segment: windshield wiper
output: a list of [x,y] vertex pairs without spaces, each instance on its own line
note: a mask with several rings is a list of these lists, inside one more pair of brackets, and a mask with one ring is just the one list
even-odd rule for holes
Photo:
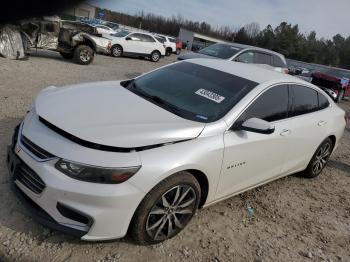
[[132,81],[130,84],[136,93],[143,97],[153,101],[154,102],[159,105],[162,105],[174,111],[178,112],[183,111],[183,110],[176,106],[164,100],[160,97],[159,96],[151,95],[145,92],[136,85],[135,81]]

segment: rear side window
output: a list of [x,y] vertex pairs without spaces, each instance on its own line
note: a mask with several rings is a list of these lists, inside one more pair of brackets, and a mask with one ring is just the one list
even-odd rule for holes
[[255,52],[255,63],[258,64],[263,64],[272,65],[271,61],[272,59],[271,55],[265,54],[266,53]]
[[274,55],[272,56],[273,60],[273,66],[278,67],[287,67],[286,65],[280,57],[276,55]]
[[142,34],[141,41],[146,42],[155,42],[154,38],[148,35],[146,35]]
[[175,43],[176,43],[176,39],[172,38],[168,38],[170,42]]
[[251,118],[259,118],[269,122],[271,122],[287,118],[288,116],[288,85],[280,85],[271,88],[265,92],[253,102],[253,104],[249,106],[247,110],[241,115],[237,123],[240,124],[247,120]]
[[303,86],[295,85],[291,85],[292,100],[293,107],[292,105],[292,110],[291,114],[292,116],[296,116],[313,112],[318,110],[319,106],[318,105],[318,93],[317,91],[307,87]]
[[320,93],[318,93],[318,95],[319,109],[321,110],[326,108],[329,107],[329,102],[328,100],[325,96]]

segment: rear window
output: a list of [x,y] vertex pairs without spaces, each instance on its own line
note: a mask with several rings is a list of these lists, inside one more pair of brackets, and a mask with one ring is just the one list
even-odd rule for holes
[[273,60],[273,66],[278,67],[287,68],[287,66],[279,56],[275,55],[272,56]]
[[157,70],[138,78],[128,85],[128,89],[152,102],[177,115],[187,119],[199,122],[210,122],[218,120],[237,104],[240,100],[258,84],[255,82],[230,74],[207,67],[188,62],[181,62]]
[[199,51],[198,53],[210,56],[217,57],[222,59],[226,59],[230,58],[240,51],[242,49],[231,45],[225,44],[213,44]]

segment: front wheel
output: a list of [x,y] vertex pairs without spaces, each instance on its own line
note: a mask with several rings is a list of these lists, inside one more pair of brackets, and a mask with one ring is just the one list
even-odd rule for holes
[[121,46],[119,45],[114,45],[113,47],[112,45],[111,51],[111,55],[114,57],[118,57],[122,56],[123,52],[123,50]]
[[332,152],[334,146],[332,141],[330,138],[326,138],[317,149],[308,165],[306,169],[302,174],[304,177],[309,178],[313,178],[318,176],[322,171],[328,162],[330,156]]
[[158,62],[160,60],[161,56],[160,52],[158,51],[153,51],[151,54],[150,58],[152,62]]
[[79,64],[84,65],[86,65],[91,64],[94,58],[94,52],[92,48],[88,46],[84,45],[80,45],[76,47],[74,51],[74,61]]
[[176,51],[176,55],[179,55],[181,53],[181,49],[179,48],[177,48]]
[[186,226],[193,216],[198,208],[201,192],[199,182],[189,173],[184,171],[175,174],[167,178],[154,187],[145,197],[137,209],[130,225],[130,233],[132,238],[139,244],[155,244],[166,240],[175,236]]

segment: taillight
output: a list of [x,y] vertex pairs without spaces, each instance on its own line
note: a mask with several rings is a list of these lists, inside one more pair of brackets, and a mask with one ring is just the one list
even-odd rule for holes
[[111,42],[109,40],[107,47],[108,50],[112,49],[111,48]]
[[290,73],[289,72],[289,69],[287,68],[286,68],[282,71],[286,74]]
[[163,44],[163,47],[166,48],[166,46],[167,45]]

